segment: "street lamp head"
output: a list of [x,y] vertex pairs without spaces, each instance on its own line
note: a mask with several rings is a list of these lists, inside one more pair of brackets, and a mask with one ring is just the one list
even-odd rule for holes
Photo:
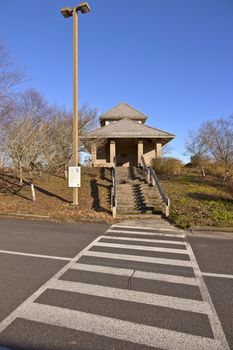
[[81,11],[81,13],[85,14],[89,12],[90,12],[90,6],[87,2],[84,2],[80,3],[77,7],[77,11]]
[[68,18],[72,16],[72,9],[68,8],[70,7],[65,7],[66,8],[63,8],[60,10],[61,14],[65,17],[63,18]]

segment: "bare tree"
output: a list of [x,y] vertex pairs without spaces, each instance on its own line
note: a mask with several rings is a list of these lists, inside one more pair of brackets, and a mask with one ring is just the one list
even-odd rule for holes
[[205,166],[207,162],[209,159],[209,149],[206,143],[206,139],[204,135],[203,136],[203,131],[201,127],[199,130],[195,131],[189,131],[188,136],[186,140],[185,146],[186,152],[190,157],[192,162],[195,162],[198,167],[200,176],[205,177]]
[[46,124],[42,121],[38,122],[27,115],[24,119],[10,123],[5,127],[4,148],[5,153],[11,161],[16,175],[19,176],[21,186],[23,184],[23,180],[28,181],[31,185],[33,201],[35,198],[35,194],[33,181],[47,168],[47,162],[45,156],[45,148]]
[[162,157],[165,158],[163,157],[168,157],[171,153],[172,152],[172,148],[169,144],[165,144],[162,148]]
[[14,113],[14,117],[18,119],[22,118],[22,119],[26,116],[30,116],[34,119],[38,121],[49,121],[54,116],[55,108],[49,104],[47,100],[37,89],[33,88],[30,88],[25,91],[17,96],[16,101],[16,107]]
[[47,101],[35,90],[30,89],[16,98],[14,111],[8,120],[4,124],[2,131],[2,137],[1,150],[8,158],[14,169],[15,173],[20,178],[20,185],[24,184],[22,180],[30,182],[32,191],[32,197],[35,201],[35,194],[33,180],[48,168],[48,162],[46,155],[48,151],[46,143],[48,113],[49,109]]
[[[0,157],[2,160],[5,159],[5,155],[1,148],[2,143],[3,131],[4,122],[9,121],[9,117],[15,109],[14,97],[15,95],[13,88],[18,84],[22,82],[25,78],[24,73],[20,70],[11,62],[9,53],[4,43],[0,38]],[[2,165],[5,163],[1,161]]]
[[208,121],[202,125],[202,134],[206,144],[211,154],[216,161],[223,165],[224,173],[224,180],[226,180],[229,175],[230,170],[233,168],[233,120],[231,116],[230,118],[222,119],[223,118],[213,121]]
[[57,110],[54,114],[54,116],[47,124],[47,139],[46,137],[47,149],[46,156],[49,166],[49,171],[53,173],[63,170],[65,174],[65,177],[67,177],[67,170],[68,164],[72,156],[72,115],[65,111],[61,111]]
[[83,105],[79,111],[79,135],[82,136],[86,133],[94,129],[98,126],[98,109],[96,108],[91,107],[91,105],[86,103],[86,104]]
[[[54,117],[49,121],[47,131],[48,129],[48,134],[47,139],[49,152],[47,152],[48,162],[50,165],[50,171],[55,172],[63,168],[66,178],[67,176],[67,170],[68,164],[72,156],[73,152],[72,141],[73,143],[73,120],[72,113],[64,110],[55,109],[53,113]],[[83,136],[97,125],[97,109],[93,108],[90,105],[86,104],[79,110],[78,127],[79,136]],[[84,144],[79,138],[78,152],[85,152],[87,148],[87,143]]]
[[21,83],[25,79],[25,75],[23,71],[18,68],[14,66],[10,59],[9,51],[7,50],[6,46],[2,40],[0,40],[0,123],[14,108],[14,102],[12,97],[13,93],[12,88]]
[[[7,156],[20,180],[21,186],[25,180],[31,184],[32,194],[33,201],[35,199],[34,180],[43,173],[48,171],[52,172],[56,172],[61,169],[66,170],[69,162],[72,156],[72,135],[73,129],[72,118],[72,114],[55,106],[51,106],[43,96],[36,89],[30,89],[17,96],[14,111],[11,116],[4,125],[2,136],[1,151]],[[82,135],[95,125],[97,120],[97,111],[88,105],[84,105],[79,112],[79,135]],[[80,143],[79,150],[83,150],[85,146]]]

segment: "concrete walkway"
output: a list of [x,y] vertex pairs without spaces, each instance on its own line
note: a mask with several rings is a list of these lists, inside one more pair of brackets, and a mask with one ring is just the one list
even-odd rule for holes
[[170,224],[167,220],[160,218],[156,217],[158,218],[139,219],[131,220],[124,220],[117,224],[117,226],[128,226],[133,228],[135,227],[146,228],[150,228],[154,230],[156,229],[160,230],[176,232],[177,234],[180,233],[184,234],[184,231],[175,227]]

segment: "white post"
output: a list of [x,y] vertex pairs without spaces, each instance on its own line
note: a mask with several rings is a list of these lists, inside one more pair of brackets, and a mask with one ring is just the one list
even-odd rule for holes
[[111,140],[110,143],[110,163],[114,163],[115,158],[116,154],[115,140]]
[[138,165],[139,167],[142,163],[142,159],[141,159],[143,155],[143,140],[138,140],[138,148],[137,146],[138,150]]
[[148,167],[147,170],[147,183],[150,184],[150,172]]
[[116,218],[117,214],[116,216],[116,207],[113,207],[112,210],[112,214],[113,218]]
[[33,203],[36,199],[35,192],[34,184],[32,183],[31,183],[31,187],[32,197]]

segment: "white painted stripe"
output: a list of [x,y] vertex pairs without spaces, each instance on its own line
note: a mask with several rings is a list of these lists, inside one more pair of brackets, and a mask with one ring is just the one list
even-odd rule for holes
[[209,319],[212,329],[214,336],[214,338],[220,342],[225,350],[230,350],[229,346],[227,342],[225,334],[222,328],[221,323],[219,319],[213,303],[201,272],[195,256],[191,247],[190,244],[187,244],[187,250],[188,248],[190,258],[193,264],[193,268],[200,290],[203,300],[204,301],[210,304],[212,311],[209,315]]
[[158,258],[133,255],[119,254],[101,252],[91,251],[87,251],[82,255],[86,256],[90,256],[106,258],[107,258],[130,261],[135,261],[151,263],[164,264],[168,265],[185,266],[192,266],[191,262],[190,261],[176,260],[172,259]]
[[135,278],[147,279],[152,280],[156,280],[173,283],[187,285],[197,285],[196,279],[191,277],[186,277],[174,275],[170,275],[157,273],[140,271],[136,270],[133,276]]
[[82,256],[84,252],[92,247],[100,238],[99,236],[98,238],[93,241],[86,247],[73,258],[64,266],[50,279],[43,285],[37,290],[27,299],[21,304],[10,314],[4,319],[0,322],[0,333],[10,325],[17,317],[18,311],[19,313],[22,308],[26,307],[36,300],[41,294],[45,292],[45,291],[48,287],[51,280],[60,278],[66,271],[70,269],[73,264]]
[[83,264],[75,263],[77,264],[72,265],[72,269],[93,272],[102,273],[120,276],[125,276],[130,277],[133,273],[133,278],[153,280],[161,281],[179,284],[188,285],[197,285],[197,282],[195,278],[190,277],[186,277],[174,275],[170,275],[158,273],[150,272],[139,271],[137,270],[136,269],[135,273],[133,269],[114,268],[112,267],[95,265]]
[[114,236],[110,236],[106,235],[101,237],[110,240],[122,240],[137,241],[144,242],[159,243],[166,244],[183,245],[185,248],[186,246],[186,242],[184,241],[178,241],[168,240],[154,239],[138,238],[126,237]]
[[174,228],[158,228],[154,227],[140,226],[129,226],[118,224],[116,225],[112,225],[111,228],[115,228],[113,227],[120,228],[139,229],[146,230],[150,230],[161,231],[161,232],[166,231],[173,232],[171,231],[178,232],[182,231],[183,230],[178,230]]
[[181,234],[177,235],[173,234],[162,233],[158,232],[148,232],[132,231],[114,230],[109,229],[107,232],[107,234],[110,233],[116,233],[129,234],[151,236],[157,236],[172,237],[181,238],[185,238],[185,235]]
[[50,288],[84,294],[127,301],[132,302],[175,309],[180,310],[199,313],[205,314],[209,314],[210,310],[209,304],[202,301],[162,295],[154,294],[145,292],[141,292],[132,290],[126,290],[117,288],[95,285],[68,281],[58,280],[60,281],[55,280],[50,283]]
[[213,277],[220,278],[233,279],[233,275],[229,274],[225,274],[213,273],[206,272],[202,272],[200,273],[204,276]]
[[223,350],[219,342],[212,339],[159,328],[102,316],[57,307],[34,303],[18,311],[16,316],[29,320],[34,321],[81,331],[90,332],[94,334],[126,341],[149,346],[157,348],[161,348],[169,350],[214,350]]
[[113,243],[98,242],[95,246],[105,247],[114,248],[128,249],[146,251],[158,252],[171,253],[177,253],[185,255],[188,255],[186,254],[188,253],[181,249],[164,248],[158,247],[153,247],[147,246],[133,245],[123,244]]
[[106,266],[96,265],[77,263],[72,265],[71,269],[93,272],[109,274],[113,275],[130,277],[133,273],[134,271],[133,269],[115,268],[110,267]]
[[16,251],[0,250],[0,255],[1,253],[4,254],[17,255],[22,256],[33,257],[37,258],[52,259],[66,261],[71,261],[72,259],[73,258],[60,257],[56,256],[44,255],[30,253],[18,252]]

